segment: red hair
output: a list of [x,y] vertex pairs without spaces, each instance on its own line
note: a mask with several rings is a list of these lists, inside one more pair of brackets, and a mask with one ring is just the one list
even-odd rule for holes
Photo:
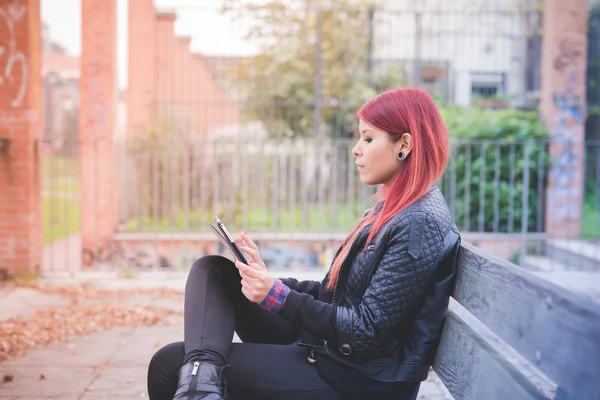
[[447,130],[441,116],[430,95],[421,89],[413,88],[405,88],[382,93],[366,102],[357,112],[356,116],[372,126],[388,133],[392,143],[398,141],[404,133],[410,133],[412,138],[412,151],[404,161],[404,166],[389,186],[382,186],[376,195],[383,201],[383,208],[376,214],[373,208],[355,227],[343,245],[330,270],[326,290],[333,290],[338,279],[342,263],[348,254],[351,245],[362,228],[371,225],[365,248],[384,225],[403,209],[421,198],[442,175],[447,165],[449,154],[449,140]]

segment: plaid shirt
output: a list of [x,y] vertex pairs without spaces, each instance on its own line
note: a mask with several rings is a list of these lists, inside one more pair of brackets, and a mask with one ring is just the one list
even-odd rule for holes
[[290,292],[290,288],[284,284],[280,279],[274,279],[274,284],[265,298],[259,305],[271,312],[276,314],[280,311],[284,304],[287,297]]

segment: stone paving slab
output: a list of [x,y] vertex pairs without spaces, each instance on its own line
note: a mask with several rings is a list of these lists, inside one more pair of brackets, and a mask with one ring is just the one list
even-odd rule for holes
[[19,316],[26,318],[30,316],[38,310],[45,308],[61,307],[70,304],[70,300],[63,296],[56,294],[46,294],[34,289],[19,287],[12,287],[2,290],[1,297],[3,306],[0,309],[0,320],[5,320]]
[[[183,340],[183,324],[139,327],[116,327],[107,331],[71,337],[66,342],[31,348],[24,356],[0,363],[0,380],[5,374],[13,377],[11,382],[0,382],[0,400],[14,399],[19,400],[55,399],[68,400],[132,399],[147,399],[146,384],[148,363],[155,352],[161,347],[169,343]],[[169,286],[183,290],[186,277],[182,275],[177,279],[171,279],[166,286],[154,279],[139,283],[135,280],[97,280],[98,286],[107,289]],[[146,295],[131,296],[126,299],[127,305],[138,306],[149,305],[179,312],[183,311],[183,299],[171,298],[158,298]],[[422,383],[419,395],[419,400],[448,400],[452,398],[432,371],[428,380]],[[3,301],[10,309],[15,301],[25,298],[32,298],[31,294],[10,296],[10,304]],[[28,313],[45,306],[43,301],[29,303]],[[65,305],[57,300],[57,306]],[[233,341],[240,341],[236,335]],[[310,275],[302,278],[311,279]]]
[[[12,382],[0,384],[0,400],[13,399],[44,399],[48,398],[88,400],[111,399],[140,399],[147,398],[146,385],[148,363],[153,354],[162,346],[171,342],[183,340],[183,328],[178,325],[125,328],[116,328],[109,331],[76,337],[64,343],[60,343],[45,347],[32,349],[26,356],[0,364],[0,376],[10,375],[14,377]],[[422,384],[419,398],[433,400],[451,399],[433,372],[429,379]]]
[[0,365],[0,376],[8,375],[13,376],[13,381],[8,383],[0,383],[0,396],[24,396],[30,399],[59,398],[77,398],[92,381],[95,376],[93,368],[82,366],[64,366],[57,363],[53,366],[44,366],[36,367],[11,365],[10,361]]

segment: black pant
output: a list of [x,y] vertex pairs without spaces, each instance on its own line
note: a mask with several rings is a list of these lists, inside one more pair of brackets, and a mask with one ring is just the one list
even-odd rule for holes
[[[241,291],[241,278],[234,264],[228,259],[218,256],[206,256],[195,262],[190,271],[185,290],[184,317],[184,341],[170,344],[162,348],[155,354],[150,362],[148,374],[148,392],[151,400],[172,400],[176,391],[179,369],[184,363],[194,360],[206,361],[229,366],[225,371],[229,400],[250,399],[341,399],[334,389],[320,377],[314,365],[307,362],[305,351],[294,343],[299,337],[299,332],[286,321],[247,300]],[[243,343],[232,343],[234,328]]]
[[[207,256],[196,261],[190,271],[185,290],[184,317],[184,341],[170,344],[160,349],[151,359],[148,374],[148,389],[150,400],[172,400],[177,388],[179,368],[185,363],[198,360],[222,365],[229,364],[225,371],[230,400],[306,399],[311,400],[348,398],[341,395],[319,375],[315,365],[308,363],[305,350],[295,345],[301,334],[288,322],[246,299],[241,290],[241,278],[235,265],[228,259],[218,256]],[[393,399],[416,399],[420,383],[397,383]],[[232,343],[234,329],[244,343]],[[362,398],[381,398],[369,396],[358,396]]]

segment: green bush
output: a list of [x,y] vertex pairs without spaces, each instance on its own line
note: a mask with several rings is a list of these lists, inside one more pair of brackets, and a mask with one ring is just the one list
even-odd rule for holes
[[[496,110],[445,108],[440,110],[450,133],[452,144],[452,156],[442,183],[442,187],[456,218],[457,224],[462,230],[488,232],[522,232],[522,213],[527,212],[527,232],[543,230],[542,218],[543,214],[545,178],[550,161],[546,151],[548,134],[547,130],[540,120],[537,112],[510,109]],[[527,206],[523,206],[523,196],[525,190]],[[528,174],[529,183],[526,188],[526,178]]]

